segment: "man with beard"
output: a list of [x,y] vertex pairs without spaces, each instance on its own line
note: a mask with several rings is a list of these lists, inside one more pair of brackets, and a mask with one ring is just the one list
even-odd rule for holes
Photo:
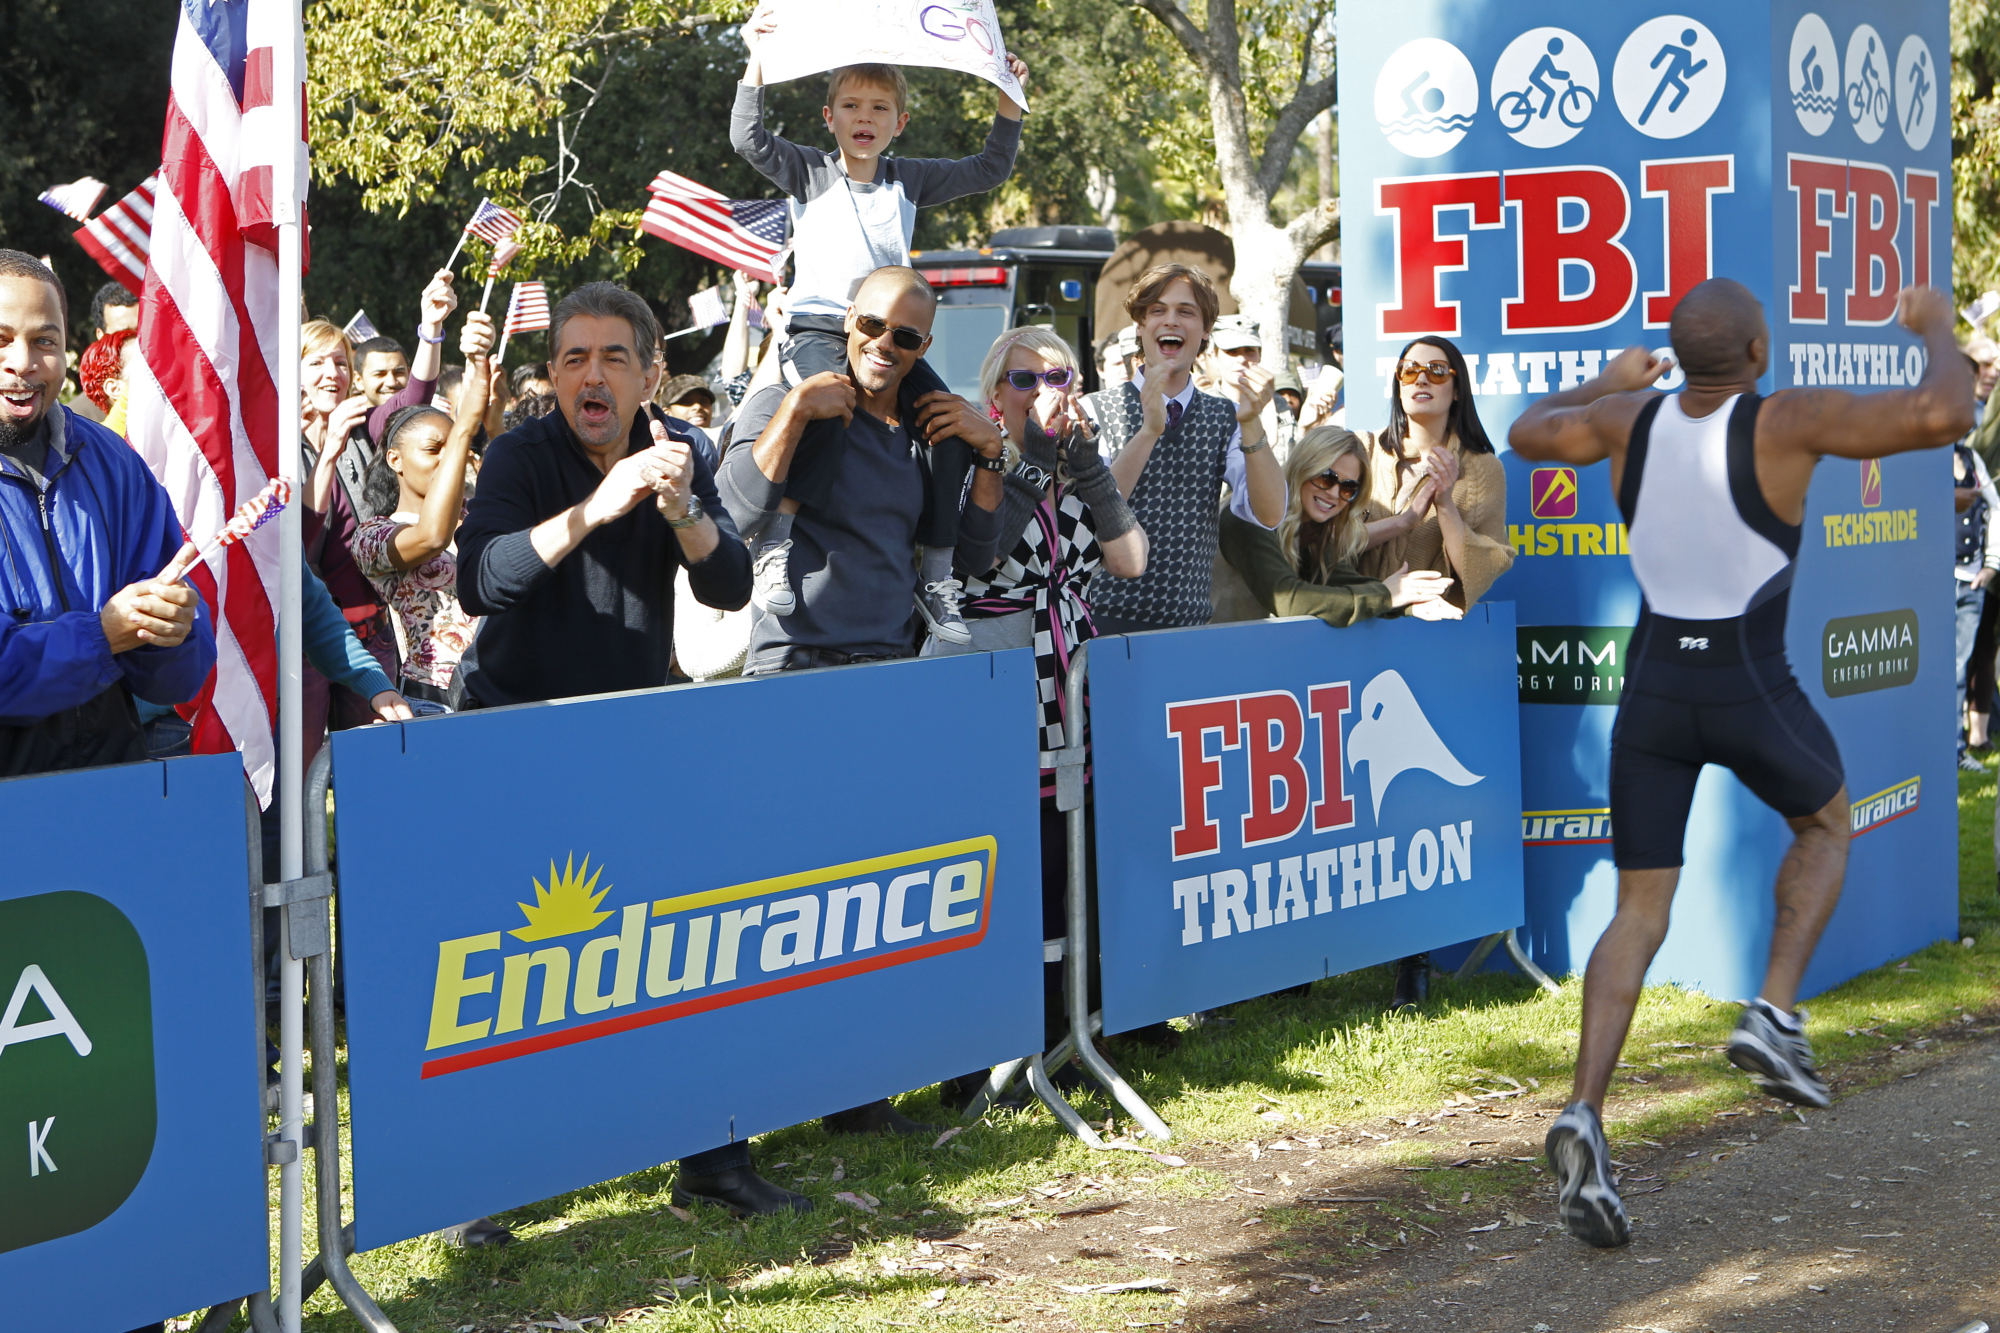
[[173,705],[194,697],[216,661],[212,625],[196,593],[185,584],[157,582],[155,578],[183,548],[183,534],[169,497],[125,440],[56,403],[65,375],[67,299],[54,273],[25,253],[0,249],[0,522],[9,555],[0,574],[7,615],[0,616],[0,777],[143,760],[147,754],[133,699]]

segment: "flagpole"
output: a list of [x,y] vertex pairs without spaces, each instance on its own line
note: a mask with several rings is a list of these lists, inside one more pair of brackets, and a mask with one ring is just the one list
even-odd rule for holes
[[485,282],[480,307],[481,312],[485,313],[488,308],[488,304],[494,283],[495,274],[490,270]]
[[[302,663],[302,505],[293,504],[279,514],[281,566],[278,648],[277,798],[279,802],[281,880],[295,881],[304,875]],[[279,1299],[276,1306],[281,1333],[299,1333],[301,1323],[303,1223],[304,966],[290,948],[289,912],[281,912],[280,1138],[296,1145],[280,1170]],[[298,420],[301,390],[302,256],[300,202],[305,188],[306,156],[300,119],[303,99],[295,91],[279,93],[284,139],[297,153],[291,180],[274,182],[274,219],[278,236],[277,473],[301,496]],[[301,0],[284,0],[284,39],[273,44],[273,86],[280,90],[300,90],[304,74]],[[338,1108],[320,1108],[323,1123],[337,1133]]]

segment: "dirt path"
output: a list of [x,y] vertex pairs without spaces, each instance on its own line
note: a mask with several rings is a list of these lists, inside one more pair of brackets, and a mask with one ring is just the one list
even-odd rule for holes
[[[1236,1303],[1199,1301],[1189,1327],[1306,1330],[1345,1325],[1357,1330],[1444,1329],[1481,1333],[1597,1333],[1607,1329],[1655,1333],[1778,1333],[1782,1330],[1894,1330],[1899,1333],[1947,1333],[1976,1318],[2000,1319],[2000,1201],[2000,1039],[1988,1037],[1961,1044],[1883,1086],[1856,1093],[1804,1124],[1769,1113],[1736,1118],[1710,1134],[1649,1150],[1624,1171],[1636,1238],[1623,1251],[1591,1251],[1553,1228],[1552,1188],[1538,1181],[1513,1209],[1499,1203],[1501,1227],[1439,1217],[1439,1238],[1312,1284],[1269,1270],[1286,1255],[1266,1252],[1263,1281]],[[1538,1138],[1548,1112],[1524,1109],[1529,1137]]]

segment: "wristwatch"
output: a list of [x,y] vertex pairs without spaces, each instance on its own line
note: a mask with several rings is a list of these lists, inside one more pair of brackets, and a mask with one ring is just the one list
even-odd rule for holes
[[1056,479],[1053,471],[1022,458],[1013,469],[1014,474],[1038,492],[1046,489]]
[[1004,450],[1002,454],[991,458],[975,452],[973,461],[975,466],[982,469],[998,473],[1005,473],[1008,469]]
[[694,494],[691,491],[687,498],[688,508],[681,518],[668,520],[669,526],[677,530],[683,530],[697,526],[705,515],[705,511]]

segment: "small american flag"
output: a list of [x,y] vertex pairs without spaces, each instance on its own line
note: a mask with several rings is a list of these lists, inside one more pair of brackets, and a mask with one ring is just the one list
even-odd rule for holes
[[142,294],[150,250],[154,200],[159,178],[156,172],[78,231],[74,236],[109,275],[136,295]]
[[381,335],[363,309],[358,310],[343,329],[343,334],[352,343],[367,342]]
[[529,281],[516,284],[511,293],[502,337],[510,337],[516,334],[547,330],[550,326],[550,310],[545,284],[538,281]]
[[78,222],[85,222],[106,188],[105,182],[86,176],[71,183],[51,186],[40,194],[39,200]]
[[521,216],[509,210],[493,204],[490,199],[482,198],[472,218],[462,229],[467,233],[479,236],[497,247],[508,240],[526,222]]
[[643,231],[767,282],[778,282],[777,272],[787,248],[788,228],[787,203],[782,200],[733,200],[676,173],[662,171],[651,184],[652,197],[641,223]]
[[520,252],[521,246],[515,241],[508,239],[497,244],[493,255],[488,265],[487,274],[489,278],[497,277],[510,261]]
[[730,306],[724,301],[722,288],[718,286],[695,292],[689,299],[691,318],[696,326],[706,328],[728,322],[732,316]]

